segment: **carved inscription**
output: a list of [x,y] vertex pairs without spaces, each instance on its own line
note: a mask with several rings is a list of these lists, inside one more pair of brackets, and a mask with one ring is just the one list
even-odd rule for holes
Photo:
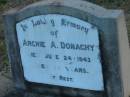
[[76,88],[94,90],[102,91],[104,89],[103,86],[102,68],[100,60],[99,39],[98,35],[98,31],[96,27],[85,21],[72,17],[63,15],[53,14],[49,14],[47,15],[43,15],[31,17],[22,21],[18,23],[17,23],[16,27],[21,57],[24,74],[26,80],[32,82],[49,84]]

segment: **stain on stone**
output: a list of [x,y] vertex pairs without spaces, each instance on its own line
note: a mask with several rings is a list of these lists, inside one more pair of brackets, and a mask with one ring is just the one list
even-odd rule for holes
[[52,5],[59,7],[62,6],[61,2],[55,1],[49,4]]

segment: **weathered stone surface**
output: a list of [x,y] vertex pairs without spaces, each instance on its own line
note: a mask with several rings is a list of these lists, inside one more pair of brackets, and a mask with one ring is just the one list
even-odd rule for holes
[[11,80],[8,78],[4,76],[0,73],[0,97],[2,97],[9,93],[9,92],[14,91],[14,90],[13,86],[14,88],[13,84],[14,85],[12,81],[13,80]]
[[78,96],[78,93],[76,89],[61,89],[61,93],[62,95],[66,95],[66,97],[69,96],[74,97]]
[[118,22],[118,26],[117,24],[118,30],[118,35],[119,49],[120,55],[119,53],[120,59],[121,69],[121,73],[123,82],[124,90],[124,94],[125,96],[123,97],[127,97],[130,96],[130,58],[129,60],[130,56],[130,50],[129,45],[127,32],[125,19],[123,14],[117,19],[119,19]]

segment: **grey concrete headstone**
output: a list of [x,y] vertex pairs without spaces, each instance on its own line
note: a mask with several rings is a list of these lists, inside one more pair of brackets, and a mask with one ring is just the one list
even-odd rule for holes
[[[63,95],[75,97],[124,97],[128,97],[130,90],[129,81],[130,77],[128,73],[130,65],[129,67],[130,62],[129,59],[130,54],[129,50],[127,32],[124,18],[124,14],[122,10],[109,10],[85,1],[79,0],[46,0],[39,2],[25,7],[21,9],[17,8],[9,11],[7,12],[3,15],[4,19],[5,27],[5,35],[7,46],[10,64],[12,65],[12,70],[15,84],[17,89],[21,91],[27,91],[41,93],[45,94],[47,93],[57,95]],[[100,51],[101,64],[103,72],[103,78],[104,90],[100,91],[85,89],[78,89],[74,87],[69,88],[67,87],[58,86],[42,84],[38,84],[35,82],[30,82],[26,80],[25,81],[24,73],[23,64],[21,53],[20,54],[21,50],[20,42],[18,42],[20,35],[18,38],[18,32],[21,31],[16,28],[17,24],[32,17],[37,16],[44,15],[48,15],[50,14],[63,15],[72,17],[83,21],[95,26],[98,30],[99,35]],[[24,28],[26,29],[26,25]],[[82,30],[84,29],[82,26]],[[34,53],[33,56],[35,57]]]

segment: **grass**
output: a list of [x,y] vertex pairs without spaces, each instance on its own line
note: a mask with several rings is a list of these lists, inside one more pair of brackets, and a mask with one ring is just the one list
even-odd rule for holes
[[1,72],[1,69],[5,67],[5,66],[9,64],[6,52],[6,48],[4,40],[1,40],[0,38],[0,68],[1,66],[0,70]]
[[0,5],[3,5],[7,3],[7,0],[0,0]]

